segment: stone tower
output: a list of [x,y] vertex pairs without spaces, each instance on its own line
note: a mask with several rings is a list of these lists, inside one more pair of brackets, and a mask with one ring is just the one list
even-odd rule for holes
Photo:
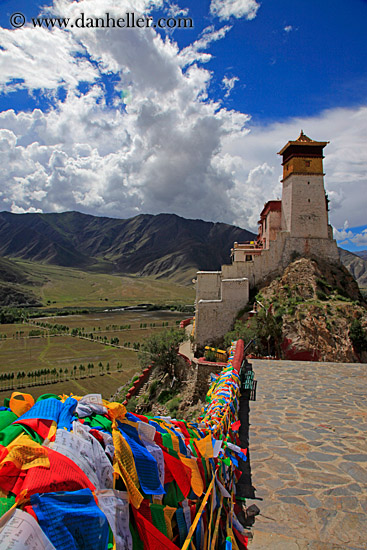
[[325,239],[329,238],[327,204],[324,187],[323,158],[323,148],[329,143],[313,141],[301,131],[300,136],[294,141],[289,141],[278,154],[283,156],[283,178],[281,227],[283,231],[288,231],[293,238],[318,238]]

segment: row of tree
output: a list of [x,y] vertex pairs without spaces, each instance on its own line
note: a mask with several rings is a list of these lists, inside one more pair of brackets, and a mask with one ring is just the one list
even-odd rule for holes
[[[34,370],[26,372],[24,371],[16,371],[0,373],[0,390],[15,389],[20,389],[25,387],[56,383],[64,381],[73,380],[100,375],[111,372],[110,362],[105,365],[100,361],[97,366],[92,363],[76,365],[70,368],[47,368]],[[119,373],[122,369],[122,363],[117,362],[116,369]]]

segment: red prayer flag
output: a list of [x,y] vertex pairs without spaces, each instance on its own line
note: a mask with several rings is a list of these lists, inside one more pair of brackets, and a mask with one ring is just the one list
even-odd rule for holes
[[232,525],[232,529],[234,534],[236,538],[236,540],[240,550],[247,550],[248,548],[248,537],[246,537],[242,534],[233,526]]
[[53,420],[47,420],[35,418],[33,419],[26,419],[14,422],[14,424],[19,424],[28,427],[38,434],[42,439],[46,439],[48,437]]
[[164,457],[165,465],[167,467],[177,483],[179,487],[186,499],[190,491],[191,485],[191,469],[183,464],[181,461],[172,456],[168,453],[162,449]]
[[235,422],[231,425],[231,430],[234,431],[238,431],[241,425],[241,421],[239,420]]
[[178,550],[178,547],[169,539],[164,535],[137,510],[133,508],[134,516],[135,514],[136,523],[139,535],[144,544],[144,550],[160,550],[164,549],[169,550]]
[[[50,468],[40,467],[35,467],[28,470],[17,471],[19,476],[12,490],[17,496],[23,490],[27,490],[27,496],[37,493],[65,491],[76,491],[81,489],[88,488],[92,491],[96,489],[84,473],[72,460],[58,452],[51,449],[47,449],[50,464]],[[3,467],[0,474],[3,474]]]

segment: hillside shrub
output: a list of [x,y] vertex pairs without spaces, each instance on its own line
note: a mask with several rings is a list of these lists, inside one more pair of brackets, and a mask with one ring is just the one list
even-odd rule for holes
[[129,412],[135,412],[136,407],[138,402],[137,397],[133,396],[128,402],[126,406],[126,410]]
[[157,389],[159,385],[159,381],[158,380],[154,380],[150,386],[149,389],[149,397],[152,398],[156,393]]
[[176,364],[177,365],[179,358],[177,354],[177,350],[179,346],[187,337],[184,329],[173,328],[163,331],[158,334],[154,334],[144,340],[144,341],[140,347],[139,359],[143,367],[153,362],[161,367],[167,373],[173,375]]
[[317,299],[321,301],[325,301],[329,299],[328,298],[324,291],[319,289],[317,289],[316,292]]
[[166,405],[169,411],[172,416],[176,416],[176,414],[177,414],[180,402],[180,398],[177,396],[176,396],[167,403]]
[[349,331],[349,337],[351,341],[356,352],[360,353],[367,350],[367,336],[365,332],[359,319],[354,319],[351,324]]
[[162,390],[157,399],[157,401],[161,404],[165,404],[173,398],[176,394],[177,393],[173,390],[169,389],[164,389],[166,390]]
[[205,359],[210,362],[215,362],[217,361],[216,352],[213,350],[210,349],[205,351]]

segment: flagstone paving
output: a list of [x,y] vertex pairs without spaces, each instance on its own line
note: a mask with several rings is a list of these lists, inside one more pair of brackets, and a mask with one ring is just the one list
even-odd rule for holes
[[249,550],[277,549],[286,550],[367,550],[367,364],[350,364],[251,360],[257,381],[257,402],[250,402],[250,459],[253,484],[256,488],[256,497],[264,500],[247,500],[248,504],[256,503],[262,511],[253,528],[254,538]]

